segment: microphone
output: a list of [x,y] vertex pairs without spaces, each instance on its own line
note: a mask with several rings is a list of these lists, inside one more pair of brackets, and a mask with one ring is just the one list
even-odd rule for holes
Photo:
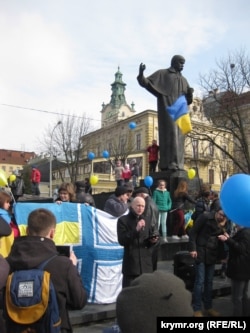
[[[140,219],[144,218],[141,216],[137,216],[137,224],[140,220]],[[144,231],[145,227],[144,226],[140,228],[140,231]]]

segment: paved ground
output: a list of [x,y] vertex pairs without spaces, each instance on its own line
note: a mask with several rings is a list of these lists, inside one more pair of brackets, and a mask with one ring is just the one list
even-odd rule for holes
[[[70,313],[70,317],[74,326],[74,333],[80,333],[84,332],[93,333],[102,333],[103,329],[112,326],[115,322],[115,303],[113,304],[104,305],[94,304],[89,304],[81,311],[73,311]],[[230,281],[227,279],[221,279],[220,276],[215,276],[214,281],[214,308],[221,313],[223,317],[231,316],[232,310],[230,291]],[[173,272],[173,261],[159,261],[158,264],[158,269],[170,272]]]
[[[73,333],[102,333],[104,328],[111,327],[115,322],[115,320],[108,320],[88,325],[76,328],[75,327]],[[232,312],[231,296],[224,296],[222,297],[218,297],[214,299],[214,308],[221,313],[222,317],[230,317]]]

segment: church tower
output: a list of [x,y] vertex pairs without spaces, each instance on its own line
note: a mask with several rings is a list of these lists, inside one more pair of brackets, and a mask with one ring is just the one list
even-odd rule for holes
[[119,121],[127,118],[133,116],[136,111],[134,109],[134,105],[133,101],[130,107],[127,103],[125,96],[125,89],[126,84],[122,80],[122,74],[118,66],[118,70],[115,74],[115,81],[111,85],[112,94],[109,104],[102,104],[101,117],[101,126],[104,127],[111,125]]

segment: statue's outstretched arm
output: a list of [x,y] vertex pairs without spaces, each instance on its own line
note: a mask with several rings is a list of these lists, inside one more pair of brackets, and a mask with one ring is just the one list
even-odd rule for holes
[[143,76],[143,74],[146,68],[146,65],[142,63],[141,63],[139,67],[139,76]]

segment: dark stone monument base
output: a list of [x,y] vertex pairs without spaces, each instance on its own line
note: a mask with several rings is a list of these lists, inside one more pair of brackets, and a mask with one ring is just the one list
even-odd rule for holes
[[158,255],[158,260],[161,261],[169,260],[173,260],[175,254],[179,251],[183,251],[188,250],[188,241],[186,240],[174,241],[170,239],[169,238],[168,243],[163,243],[159,246]]
[[[172,198],[175,189],[176,189],[178,184],[180,180],[187,180],[188,182],[187,172],[184,170],[176,170],[178,171],[172,170],[167,170],[148,174],[153,178],[153,185],[150,187],[151,195],[157,186],[158,181],[162,179],[166,181],[167,183],[167,188],[170,193]],[[140,186],[146,187],[145,186],[143,178],[140,182]]]

